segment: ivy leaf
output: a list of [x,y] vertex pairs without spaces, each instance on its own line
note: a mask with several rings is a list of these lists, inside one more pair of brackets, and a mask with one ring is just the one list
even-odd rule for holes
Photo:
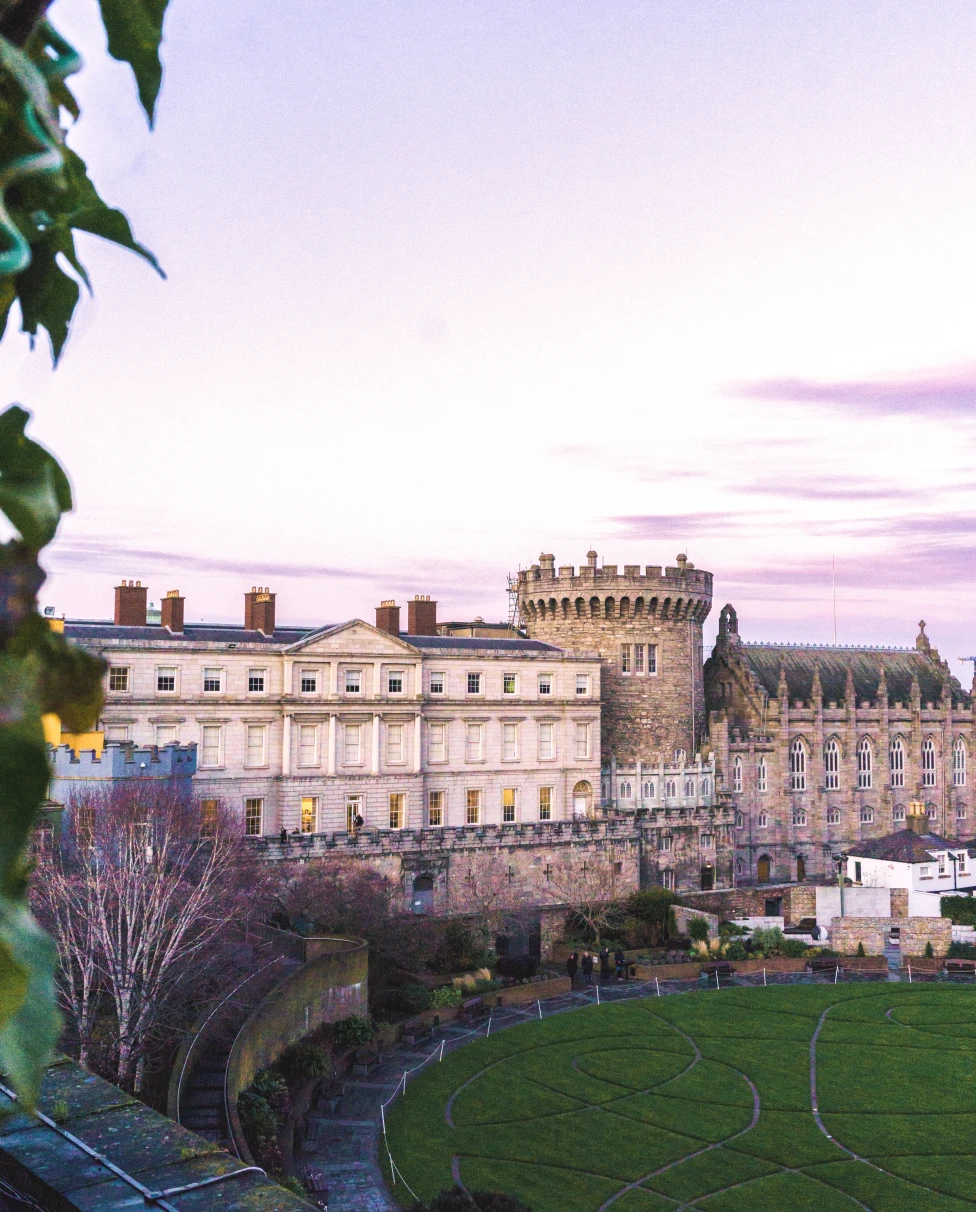
[[32,258],[28,268],[16,276],[17,294],[21,308],[23,330],[35,338],[39,327],[46,329],[50,338],[54,363],[57,364],[67,338],[71,319],[80,296],[80,289],[75,279],[61,269],[57,262],[57,250],[49,240],[32,245]]
[[0,897],[0,1047],[0,1069],[11,1082],[21,1102],[31,1111],[35,1106],[42,1078],[59,1035],[61,1026],[54,976],[55,946],[22,903]]
[[53,539],[62,513],[72,508],[71,490],[67,478],[54,457],[40,445],[27,438],[24,430],[30,414],[14,404],[0,415],[0,508],[19,532],[27,546],[36,551]]
[[140,99],[151,126],[154,119],[154,108],[162,78],[162,68],[159,56],[163,22],[168,0],[100,0],[101,15],[107,33],[109,54],[116,59],[130,64],[135,76]]

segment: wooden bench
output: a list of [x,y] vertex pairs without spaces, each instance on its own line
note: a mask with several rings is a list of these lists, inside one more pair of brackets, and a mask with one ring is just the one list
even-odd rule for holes
[[403,1034],[402,1038],[405,1043],[414,1046],[421,1042],[430,1038],[432,1034],[431,1026],[421,1019],[407,1021],[403,1026]]
[[704,977],[719,975],[731,975],[736,971],[731,962],[727,960],[718,960],[703,964],[700,970],[700,975]]
[[947,974],[972,974],[976,973],[976,960],[963,958],[952,958],[945,961],[945,970]]
[[820,957],[813,957],[808,961],[806,966],[812,973],[821,972],[833,972],[841,966],[839,958],[818,956]]
[[464,1022],[469,1023],[473,1023],[483,1018],[488,1014],[488,1010],[481,995],[464,1000],[461,1006],[461,1017]]

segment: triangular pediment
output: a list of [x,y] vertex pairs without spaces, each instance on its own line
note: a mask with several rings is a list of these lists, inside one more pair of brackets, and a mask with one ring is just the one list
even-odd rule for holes
[[312,634],[284,650],[286,654],[300,654],[304,656],[327,656],[377,659],[386,656],[401,658],[408,656],[421,656],[420,652],[410,644],[359,619],[354,619]]

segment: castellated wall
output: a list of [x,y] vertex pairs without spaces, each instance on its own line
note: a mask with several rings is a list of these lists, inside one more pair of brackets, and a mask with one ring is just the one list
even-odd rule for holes
[[[601,657],[601,758],[605,764],[613,757],[619,763],[671,761],[676,748],[693,755],[704,736],[705,720],[701,627],[711,608],[713,577],[679,555],[676,567],[625,565],[621,574],[616,565],[597,566],[597,553],[590,551],[586,566],[555,568],[554,556],[542,554],[539,564],[520,572],[518,586],[522,620],[529,636],[579,652],[596,653]],[[643,645],[644,670],[636,668],[635,645]],[[654,646],[654,672],[649,671],[649,647]]]

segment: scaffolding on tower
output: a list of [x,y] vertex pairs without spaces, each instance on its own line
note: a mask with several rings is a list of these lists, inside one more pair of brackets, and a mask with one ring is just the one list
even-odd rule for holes
[[508,574],[507,583],[507,590],[509,601],[508,624],[510,633],[513,638],[520,638],[523,634],[523,622],[521,611],[519,585],[519,575]]

